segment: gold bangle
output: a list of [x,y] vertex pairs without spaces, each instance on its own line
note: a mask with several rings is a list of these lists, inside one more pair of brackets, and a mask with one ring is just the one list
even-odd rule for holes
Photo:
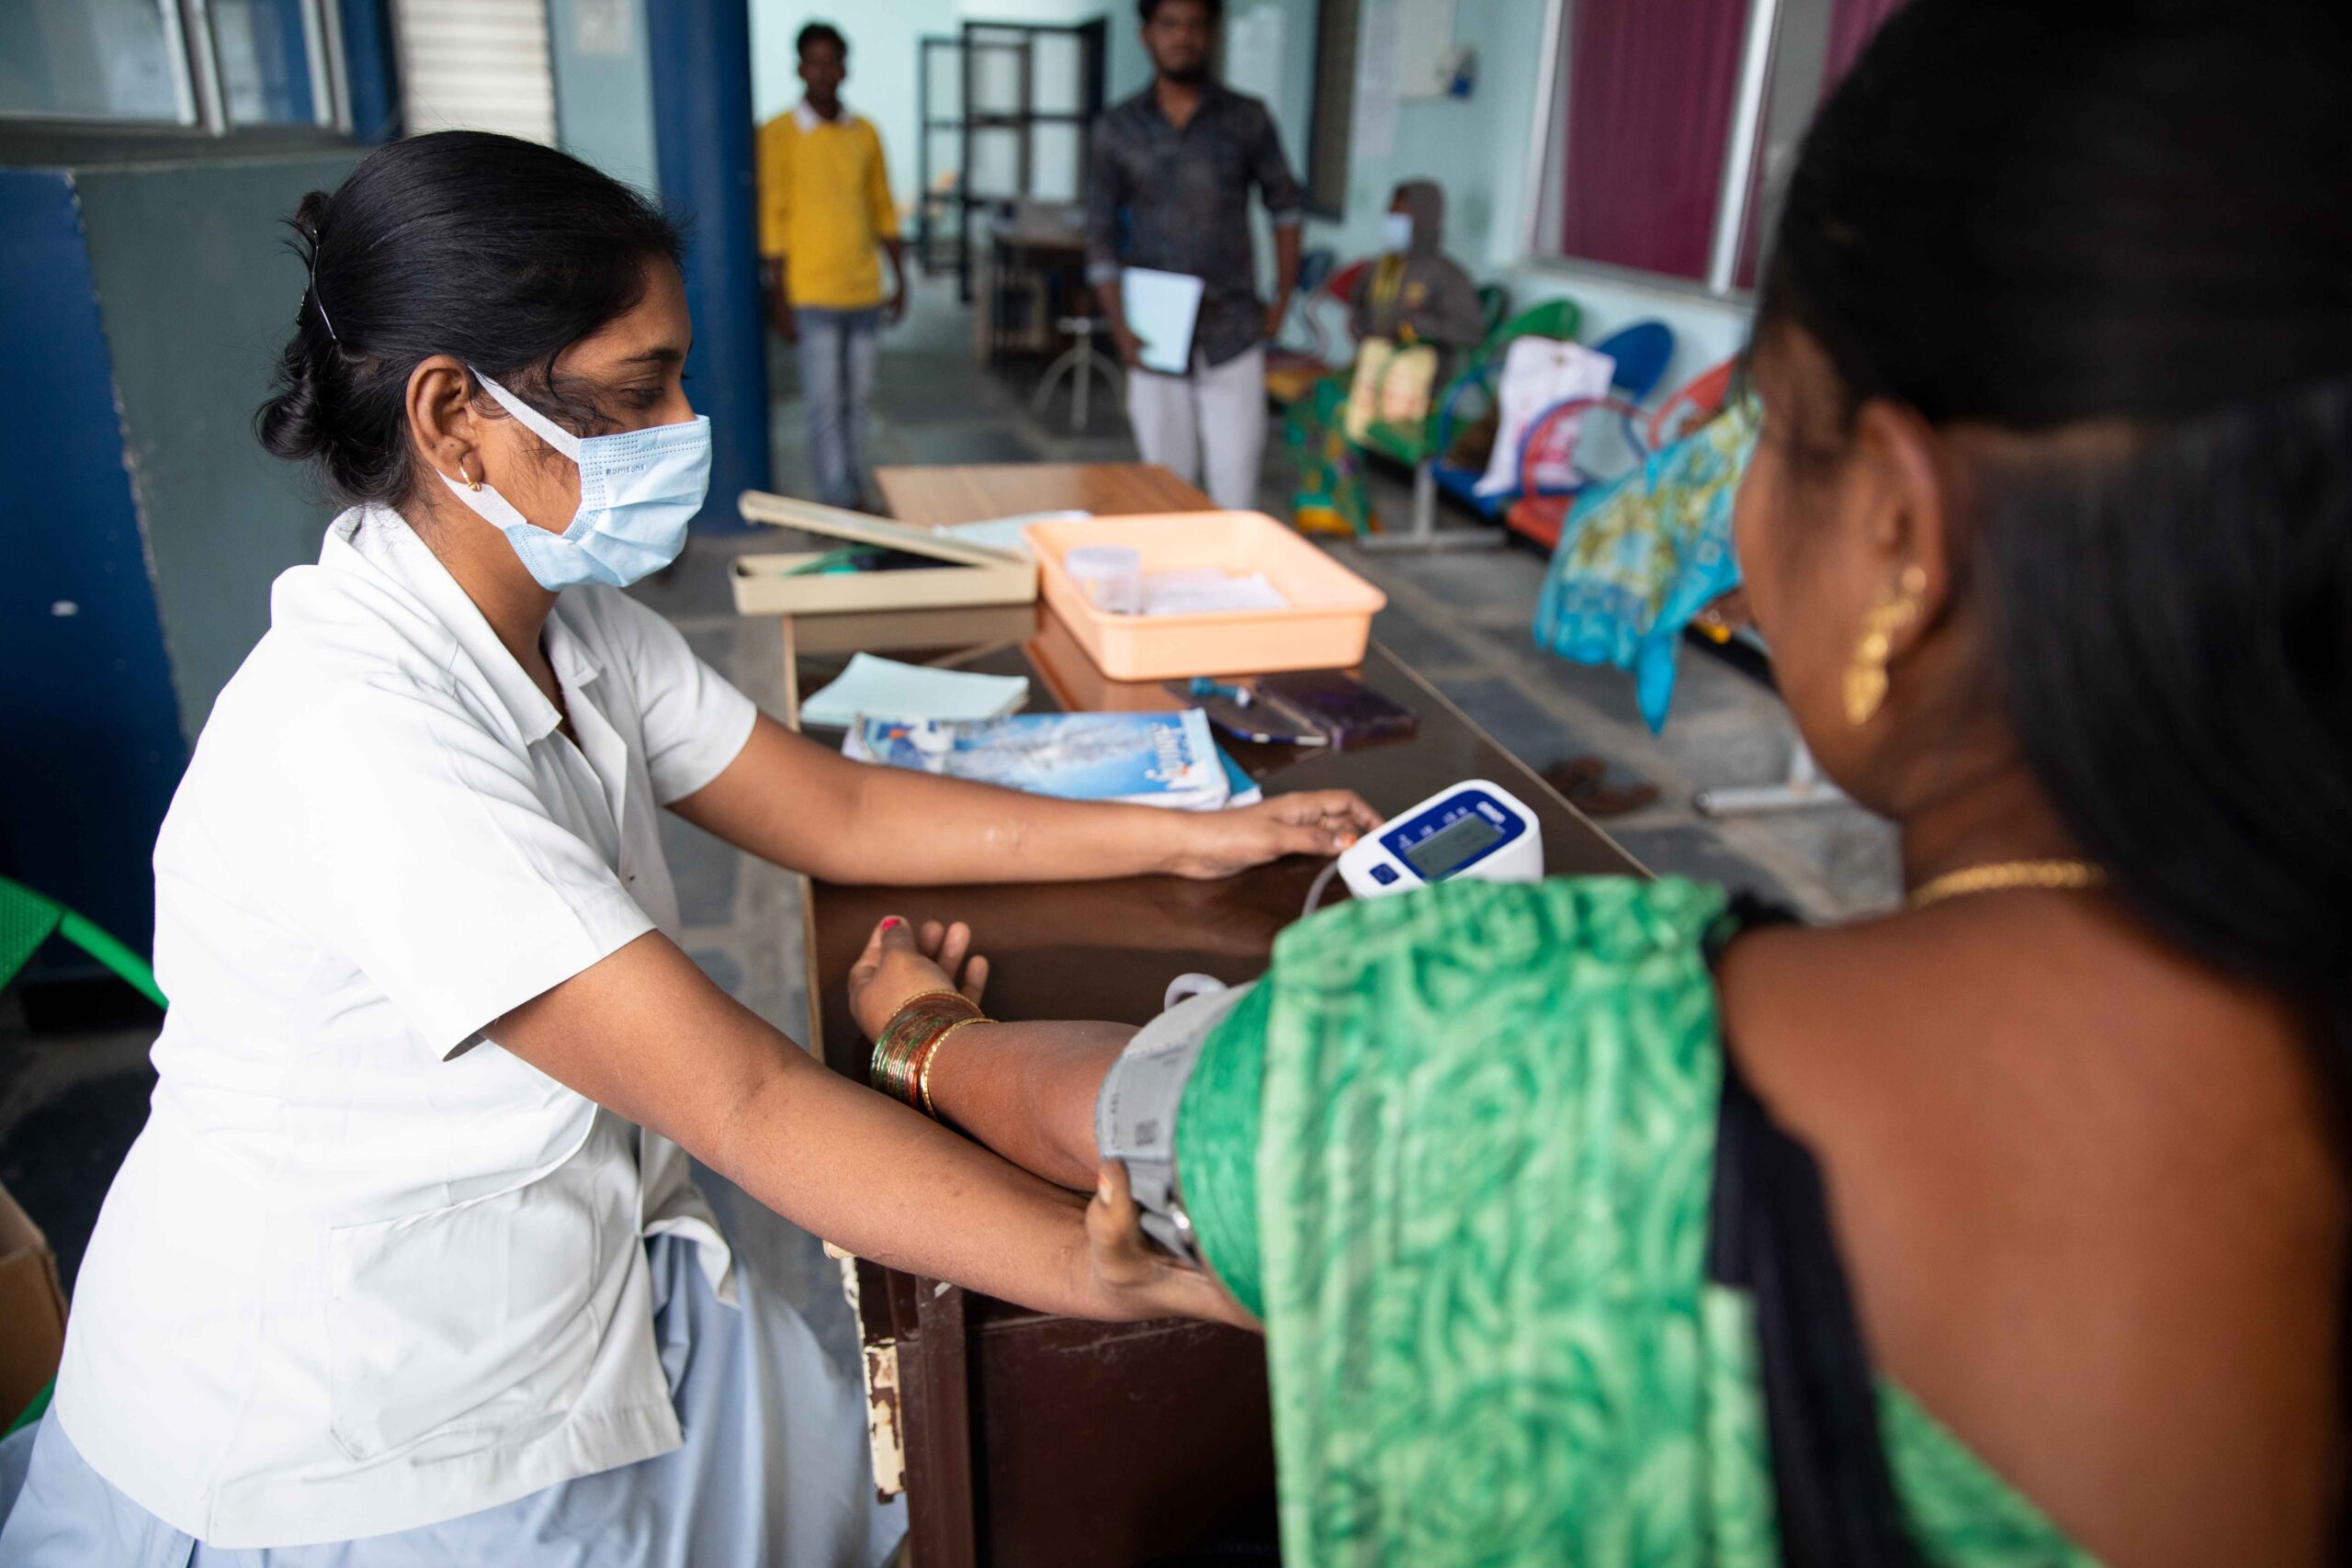
[[938,990],[909,999],[881,1031],[869,1066],[868,1079],[874,1089],[913,1108],[922,1109],[920,1081],[930,1056],[947,1033],[966,1023],[983,1021],[979,1007],[958,991]]
[[902,1015],[915,1004],[934,998],[952,998],[976,1010],[978,1006],[960,991],[950,987],[942,987],[917,994],[905,999],[893,1018]]
[[876,1034],[868,1079],[876,1089],[901,1099],[912,1058],[936,1026],[957,1017],[978,1017],[979,1007],[956,990],[934,990],[907,1000]]
[[948,1039],[960,1030],[973,1025],[991,1021],[984,1017],[974,1017],[955,1022],[943,1031],[931,1043],[915,1071],[915,1089],[921,1110],[934,1120],[938,1119],[931,1087],[932,1073],[941,1051]]

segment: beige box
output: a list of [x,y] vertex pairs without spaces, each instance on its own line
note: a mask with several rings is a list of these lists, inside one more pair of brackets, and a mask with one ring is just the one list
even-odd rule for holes
[[[1045,600],[1091,660],[1112,681],[1133,682],[1318,669],[1349,669],[1363,663],[1374,617],[1387,603],[1382,592],[1287,526],[1259,512],[1217,512],[1100,518],[1081,524],[1046,522],[1031,525],[1025,536],[1042,568]],[[1286,602],[1284,608],[1156,615],[1108,613],[1095,606],[1068,572],[1064,557],[1079,545],[1124,545],[1138,552],[1143,573],[1209,570],[1230,577],[1261,573]]]
[[758,491],[744,491],[739,501],[740,512],[748,520],[936,559],[938,568],[823,574],[806,570],[826,552],[746,554],[734,561],[730,584],[739,614],[808,615],[1034,604],[1038,594],[1038,569],[1030,556],[912,528],[867,515]]

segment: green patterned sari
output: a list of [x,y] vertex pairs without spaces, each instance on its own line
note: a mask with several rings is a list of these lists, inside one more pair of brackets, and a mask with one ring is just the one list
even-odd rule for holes
[[[1285,931],[1268,976],[1208,1037],[1182,1103],[1176,1143],[1185,1200],[1206,1258],[1239,1301],[1265,1320],[1274,1403],[1284,1560],[1297,1568],[1332,1564],[1771,1564],[1781,1560],[1751,1298],[1708,1280],[1706,1259],[1724,1054],[1706,945],[1726,917],[1722,894],[1684,882],[1589,880],[1533,885],[1447,884],[1412,897],[1353,903]],[[1879,1429],[1905,1526],[1926,1562],[1980,1568],[2091,1562],[1899,1390],[1880,1384]]]

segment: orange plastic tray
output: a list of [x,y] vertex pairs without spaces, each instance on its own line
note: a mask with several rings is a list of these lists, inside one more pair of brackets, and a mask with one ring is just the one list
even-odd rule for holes
[[[1354,666],[1363,659],[1374,615],[1386,604],[1384,593],[1275,519],[1255,512],[1214,512],[1114,517],[1030,525],[1025,534],[1039,561],[1041,593],[1092,661],[1112,680],[1144,681]],[[1065,570],[1062,557],[1070,547],[1091,544],[1127,545],[1139,550],[1143,572],[1215,569],[1235,576],[1261,571],[1289,603],[1284,609],[1164,616],[1112,615],[1095,608]]]

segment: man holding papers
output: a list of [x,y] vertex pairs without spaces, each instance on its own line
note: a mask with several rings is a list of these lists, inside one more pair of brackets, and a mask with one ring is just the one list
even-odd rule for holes
[[[1087,196],[1090,276],[1128,369],[1128,408],[1141,456],[1204,486],[1220,508],[1254,507],[1266,427],[1263,347],[1287,310],[1299,256],[1305,198],[1283,155],[1273,121],[1264,104],[1210,79],[1207,67],[1221,0],[1139,0],[1143,40],[1156,65],[1155,80],[1144,92],[1106,110],[1095,128]],[[1271,305],[1259,298],[1248,209],[1254,185],[1274,226],[1277,288]]]

